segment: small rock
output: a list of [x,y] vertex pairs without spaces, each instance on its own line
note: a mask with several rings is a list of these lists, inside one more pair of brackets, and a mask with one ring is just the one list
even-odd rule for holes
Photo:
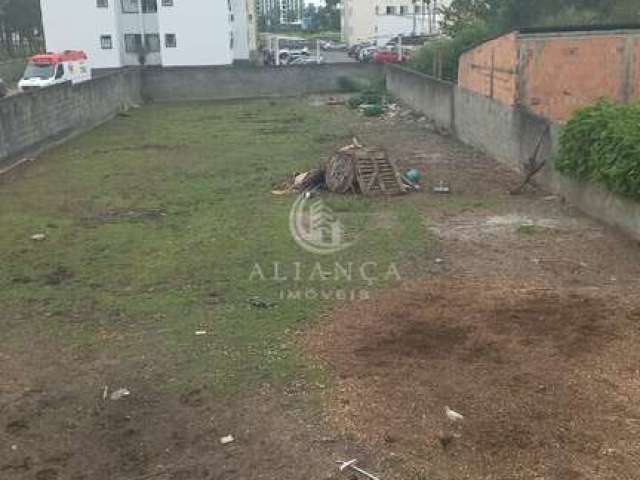
[[116,401],[127,397],[131,395],[131,392],[127,389],[126,388],[122,388],[112,392],[110,399]]
[[34,241],[43,241],[47,238],[45,234],[41,233],[39,233],[31,236],[31,239]]
[[13,451],[17,451],[18,447],[18,446],[14,444],[15,445],[11,445],[11,450]]
[[436,264],[440,264],[444,263],[444,259],[440,258],[436,258],[435,261]]
[[232,435],[228,435],[228,436],[223,437],[219,440],[222,445],[226,445],[234,442],[235,440],[233,436]]
[[202,336],[207,335],[208,332],[205,330],[198,330],[200,331],[196,331],[195,334],[197,336]]

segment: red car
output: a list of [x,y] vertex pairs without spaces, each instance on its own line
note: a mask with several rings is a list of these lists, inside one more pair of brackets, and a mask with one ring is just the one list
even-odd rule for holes
[[379,64],[396,64],[401,63],[407,58],[400,58],[398,52],[392,51],[377,51],[373,56],[372,63]]

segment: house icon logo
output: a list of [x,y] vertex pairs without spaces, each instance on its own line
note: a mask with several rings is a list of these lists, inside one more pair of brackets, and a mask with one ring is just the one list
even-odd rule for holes
[[303,193],[295,201],[290,212],[290,230],[293,238],[302,248],[312,253],[321,255],[334,254],[349,247],[353,244],[345,241],[345,234],[344,227],[340,221],[336,219],[332,210],[319,198],[309,198]]

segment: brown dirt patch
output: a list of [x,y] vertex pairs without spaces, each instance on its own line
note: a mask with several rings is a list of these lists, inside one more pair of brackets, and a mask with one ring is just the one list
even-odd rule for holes
[[[309,341],[311,351],[329,366],[336,376],[336,385],[326,399],[335,425],[378,449],[380,456],[398,455],[403,460],[401,469],[386,473],[388,478],[405,478],[408,472],[419,472],[429,479],[460,478],[540,478],[551,479],[632,478],[640,458],[640,446],[636,440],[640,424],[625,420],[640,418],[640,391],[626,392],[625,396],[611,395],[631,382],[640,382],[632,365],[640,365],[640,352],[628,348],[638,341],[639,330],[633,320],[638,308],[625,292],[591,288],[543,288],[538,285],[509,282],[475,282],[448,277],[384,294],[378,301],[351,306],[336,313],[331,323],[314,332]],[[449,423],[443,414],[445,404],[467,416],[460,428]],[[445,449],[438,438],[458,435]],[[594,365],[607,365],[607,372]]]
[[[186,480],[314,478],[327,480],[340,478],[334,461],[355,457],[367,459],[366,452],[356,449],[341,437],[330,431],[311,399],[313,391],[311,386],[299,384],[294,388],[264,386],[248,394],[220,397],[207,388],[195,386],[186,390],[169,387],[169,377],[158,373],[149,377],[150,367],[142,361],[137,365],[124,365],[116,358],[105,358],[87,362],[63,349],[45,352],[46,344],[39,342],[30,354],[0,352],[3,372],[0,388],[0,478],[8,480]],[[125,385],[131,390],[131,395],[120,400],[103,399],[104,384],[111,385],[110,392]],[[234,435],[234,443],[221,446],[220,437]]]

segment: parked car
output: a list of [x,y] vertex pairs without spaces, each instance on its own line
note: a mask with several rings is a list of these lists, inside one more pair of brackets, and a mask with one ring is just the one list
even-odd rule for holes
[[22,77],[18,84],[18,87],[21,92],[37,89],[68,82],[75,84],[90,80],[92,75],[87,55],[81,51],[67,51],[57,54],[44,54],[33,56],[30,60]]
[[349,56],[358,59],[359,57],[360,51],[364,48],[371,47],[373,44],[370,42],[363,42],[365,43],[360,43],[352,46],[349,50],[348,52]]
[[2,98],[8,95],[8,88],[2,79],[0,79],[0,98]]
[[371,46],[363,48],[359,51],[358,58],[359,62],[367,63],[371,62],[373,56],[378,50],[379,49],[375,46]]
[[347,49],[347,48],[346,44],[331,42],[333,41],[321,41],[320,44],[320,48],[324,51],[343,51]]
[[[434,38],[431,36],[402,36],[402,45],[408,47],[422,47],[428,40]],[[400,42],[400,37],[394,37],[386,43],[386,47],[396,47]]]
[[289,64],[298,58],[305,57],[310,55],[308,50],[306,47],[301,49],[281,49],[279,54],[280,58],[280,63],[285,65]]
[[405,56],[401,59],[399,54],[395,51],[385,50],[378,50],[373,55],[372,62],[376,64],[394,64],[401,63],[405,60]]
[[301,56],[294,59],[287,64],[290,65],[304,65],[321,64],[325,64],[325,59],[321,56]]

